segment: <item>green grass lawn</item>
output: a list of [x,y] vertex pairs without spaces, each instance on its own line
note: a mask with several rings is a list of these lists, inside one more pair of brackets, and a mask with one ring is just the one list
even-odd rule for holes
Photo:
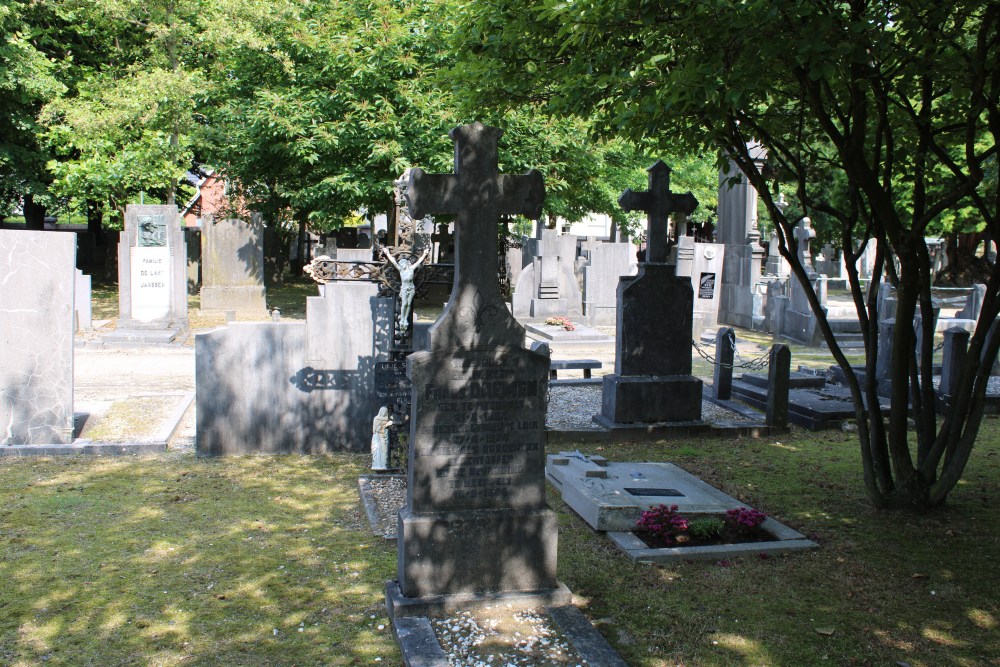
[[[369,534],[358,503],[356,482],[366,458],[350,455],[311,458],[295,456],[204,459],[173,453],[151,458],[0,459],[0,665],[400,665],[383,607],[383,583],[395,574],[395,548]],[[633,667],[860,665],[928,667],[1000,666],[1000,587],[995,572],[1000,536],[1000,421],[987,420],[965,478],[946,506],[925,516],[875,511],[862,492],[856,437],[836,431],[814,434],[799,430],[769,439],[690,439],[669,443],[621,444],[599,450],[613,460],[669,460],[820,542],[818,551],[787,556],[665,566],[633,565],[564,506],[553,491],[548,499],[560,516],[559,575],[597,626]]]

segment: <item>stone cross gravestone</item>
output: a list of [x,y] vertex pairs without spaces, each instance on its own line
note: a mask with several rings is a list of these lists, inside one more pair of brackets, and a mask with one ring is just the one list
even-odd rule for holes
[[796,250],[799,259],[807,274],[813,270],[812,259],[810,247],[810,240],[816,237],[816,231],[811,228],[811,219],[807,217],[803,217],[796,226],[793,233],[797,243]]
[[66,444],[73,440],[74,281],[77,235],[42,231],[0,231],[0,445]]
[[672,169],[658,159],[648,170],[648,190],[637,192],[627,188],[619,198],[619,204],[624,211],[645,211],[648,217],[647,230],[647,250],[646,261],[650,263],[662,263],[667,261],[667,250],[669,217],[672,212],[682,213],[686,216],[690,215],[699,204],[691,193],[677,194],[670,192],[670,174]]
[[[629,424],[701,420],[702,381],[692,376],[691,350],[694,296],[690,276],[676,276],[676,266],[666,263],[666,214],[677,206],[692,211],[698,205],[692,194],[676,195],[669,191],[669,168],[659,160],[650,169],[650,191],[642,193],[625,192],[619,200],[624,209],[648,211],[649,261],[640,264],[637,276],[621,277],[617,293],[618,301],[615,373],[606,375],[603,380],[602,413],[593,417],[597,422],[611,428]],[[652,240],[662,235],[662,245]]]
[[119,244],[119,299],[120,313],[117,330],[105,337],[105,340],[125,341],[144,340],[151,342],[169,342],[180,332],[187,329],[187,270],[186,245],[175,206],[147,205],[127,205],[124,225]]
[[502,300],[497,273],[497,228],[499,215],[521,214],[537,219],[544,199],[544,183],[536,170],[520,176],[498,174],[497,142],[503,131],[477,123],[450,131],[455,147],[455,174],[429,174],[414,168],[407,193],[410,212],[417,218],[430,214],[455,214],[456,250],[454,287],[445,310],[429,330],[428,348],[408,357],[408,373],[413,385],[406,506],[399,513],[398,580],[387,585],[387,600],[391,615],[425,615],[429,597],[468,594],[533,593],[550,600],[557,596],[556,559],[557,532],[555,514],[546,506],[544,482],[544,426],[547,400],[548,354],[524,349],[525,330],[511,315]]

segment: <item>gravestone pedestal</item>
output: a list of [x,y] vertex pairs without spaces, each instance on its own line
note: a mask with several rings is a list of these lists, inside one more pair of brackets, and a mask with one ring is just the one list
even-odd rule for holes
[[674,265],[641,263],[637,277],[623,277],[619,285],[615,373],[604,376],[601,414],[594,417],[595,421],[609,428],[624,424],[697,421],[701,419],[702,381],[691,375],[692,363],[691,356],[693,292],[689,278],[676,276]]

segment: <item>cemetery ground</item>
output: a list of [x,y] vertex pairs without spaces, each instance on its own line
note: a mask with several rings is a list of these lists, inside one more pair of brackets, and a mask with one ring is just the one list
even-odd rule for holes
[[[165,453],[145,456],[0,458],[0,665],[401,665],[384,608],[384,582],[396,576],[395,544],[371,535],[357,496],[357,477],[367,471],[367,455],[196,458],[183,429]],[[669,461],[820,543],[818,550],[790,555],[659,566],[633,563],[568,509],[550,487],[547,500],[559,517],[559,578],[574,592],[574,600],[630,665],[650,667],[695,666],[908,665],[916,667],[1000,665],[1000,585],[994,571],[1000,544],[1000,419],[986,418],[966,474],[945,505],[923,516],[875,510],[865,496],[856,434],[837,430],[813,433],[794,427],[787,433],[758,439],[688,438],[579,448],[618,461]],[[109,371],[83,391],[111,394],[139,384],[174,393],[193,387],[193,364],[183,361],[189,350],[117,374]],[[700,368],[696,356],[695,373],[710,379],[710,367]],[[831,363],[813,349],[816,367]],[[549,454],[574,447],[563,444],[549,447]],[[114,351],[87,351],[111,360]],[[296,307],[290,294],[284,315]]]

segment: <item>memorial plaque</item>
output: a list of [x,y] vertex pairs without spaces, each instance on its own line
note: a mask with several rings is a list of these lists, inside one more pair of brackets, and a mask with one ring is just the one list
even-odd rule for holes
[[139,215],[137,220],[138,230],[138,247],[167,247],[167,235],[166,220],[165,215],[153,214],[151,215]]
[[414,453],[421,463],[415,468],[412,511],[508,507],[535,507],[544,502],[544,429],[547,382],[547,365],[538,363],[537,354],[521,349],[509,348],[495,351],[433,354],[413,365],[413,376],[420,406],[414,426]]
[[375,363],[375,390],[377,399],[380,405],[393,406],[398,408],[397,412],[408,414],[411,402],[411,383],[406,374],[406,363],[405,359],[396,361],[380,362]]
[[166,247],[152,247],[136,246],[131,249],[131,277],[132,295],[131,311],[134,319],[145,322],[165,317],[169,313],[171,296],[170,283],[170,254]]
[[716,274],[703,272],[700,275],[698,298],[710,300],[714,298],[716,281]]

